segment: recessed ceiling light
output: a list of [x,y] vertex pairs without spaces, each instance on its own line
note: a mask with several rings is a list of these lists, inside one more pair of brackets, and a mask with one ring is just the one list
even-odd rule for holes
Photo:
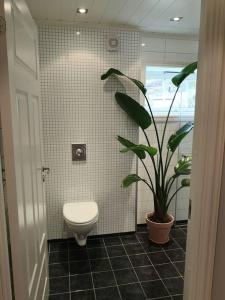
[[170,17],[170,21],[174,22],[178,22],[182,20],[184,18],[182,17],[177,17],[179,16],[171,18]]
[[80,31],[78,31],[77,30],[76,35],[80,35]]
[[141,46],[144,47],[147,45],[145,43],[141,43]]
[[82,14],[87,14],[88,10],[89,9],[83,8],[77,8],[77,13]]

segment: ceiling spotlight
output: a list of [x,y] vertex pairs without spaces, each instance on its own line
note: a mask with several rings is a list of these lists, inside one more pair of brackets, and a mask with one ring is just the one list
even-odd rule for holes
[[147,45],[145,43],[141,43],[141,46],[144,47]]
[[80,31],[78,31],[77,30],[76,35],[80,35]]
[[169,19],[171,20],[169,21],[174,22],[178,22],[182,20],[184,18],[182,17],[174,17]]
[[89,9],[83,8],[77,8],[77,13],[82,14],[87,14],[88,10]]

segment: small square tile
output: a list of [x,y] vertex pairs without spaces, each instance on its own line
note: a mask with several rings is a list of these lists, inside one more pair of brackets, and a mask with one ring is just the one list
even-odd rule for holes
[[139,242],[135,234],[129,234],[127,235],[121,235],[121,239],[123,244],[137,243]]
[[174,264],[178,270],[181,275],[184,276],[185,270],[185,262],[175,262]]
[[110,264],[109,259],[96,259],[94,260],[90,260],[91,270],[93,272],[98,272],[111,270],[111,268]]
[[115,279],[112,271],[108,271],[106,272],[92,273],[94,284],[95,288],[105,287],[112,286],[116,285]]
[[137,254],[143,253],[145,252],[143,248],[140,243],[136,243],[138,244],[130,244],[124,245],[125,248],[128,255]]
[[123,269],[125,270],[120,270],[114,271],[114,272],[116,279],[118,285],[131,283],[138,282],[137,276],[136,275],[134,271],[132,270],[134,269]]
[[69,263],[70,276],[71,275],[75,275],[79,274],[90,273],[90,268],[89,261],[87,260],[83,260],[85,261],[74,261]]
[[66,251],[61,252],[62,251],[58,252],[51,252],[49,255],[49,264],[56,263],[60,263],[69,261],[68,260],[68,251],[64,252]]
[[54,264],[50,264],[49,267],[49,278],[55,277],[68,276],[69,274],[69,267],[68,263],[56,263]]
[[100,247],[104,247],[103,239],[99,238],[100,239],[88,239],[87,242],[87,248],[93,248]]
[[120,297],[117,287],[110,287],[108,288],[100,288],[95,290],[96,296],[96,300],[115,300],[120,299]]
[[85,290],[89,289],[93,289],[92,278],[91,279],[91,274],[82,274],[78,275],[70,276],[70,290],[73,291]]
[[105,249],[106,248],[90,248],[92,249],[88,249],[88,253],[89,259],[107,258],[107,253]]
[[55,240],[57,241],[51,240],[53,241],[49,241],[49,250],[50,252],[59,251],[67,251],[68,249],[68,245],[67,240],[63,241],[64,240]]
[[50,295],[48,299],[49,300],[70,300],[70,293],[64,293],[62,294]]
[[78,249],[70,249],[69,252],[69,261],[79,261],[88,259],[87,251],[85,247],[84,249],[76,250]]
[[166,253],[169,257],[172,262],[180,261],[184,261],[185,259],[185,254],[183,250],[181,249],[176,249],[174,250],[167,250]]
[[163,281],[165,285],[169,291],[170,294],[173,295],[179,295],[183,293],[183,283],[184,283],[182,278],[180,277],[178,278],[172,278],[163,280]]
[[125,251],[123,246],[119,245],[121,246],[113,246],[107,247],[107,250],[109,257],[123,256],[126,255]]
[[55,278],[51,278],[49,281],[50,287],[50,294],[55,294],[69,292],[69,277],[59,277]]
[[80,291],[71,293],[71,300],[95,300],[95,298],[94,291],[92,290],[87,290],[83,291]]
[[132,264],[134,267],[143,266],[151,265],[151,263],[147,255],[145,254],[135,254],[137,255],[133,255],[129,256],[130,259]]
[[145,300],[146,298],[144,294],[140,284],[138,283],[133,283],[131,284],[119,286],[119,289],[123,300]]
[[155,267],[157,271],[158,272],[160,277],[163,278],[178,277],[179,275],[179,274],[175,268],[172,263],[167,263],[169,264],[156,265]]
[[140,281],[144,281],[155,280],[159,278],[156,271],[155,270],[153,266],[146,266],[144,267],[139,267],[135,268],[135,271]]
[[113,236],[115,237],[105,237],[104,240],[106,246],[110,246],[121,245],[121,241],[119,237],[117,236]]
[[148,256],[150,259],[152,263],[152,264],[156,265],[157,264],[169,263],[170,261],[166,254],[163,252],[156,252],[152,253],[149,253]]
[[154,281],[142,282],[141,284],[146,294],[149,299],[156,298],[164,297],[168,296],[168,293],[166,289],[161,280],[156,280]]
[[110,259],[112,267],[113,270],[124,269],[130,268],[132,267],[129,260],[127,256],[123,256],[119,257],[115,257]]

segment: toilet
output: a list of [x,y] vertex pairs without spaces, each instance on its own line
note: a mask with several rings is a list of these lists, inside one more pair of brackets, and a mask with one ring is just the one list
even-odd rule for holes
[[87,236],[97,222],[99,213],[98,212],[98,206],[96,202],[73,202],[71,203],[67,203],[63,205],[63,216],[66,223],[70,229],[73,233],[77,242],[79,246],[85,246],[86,244]]

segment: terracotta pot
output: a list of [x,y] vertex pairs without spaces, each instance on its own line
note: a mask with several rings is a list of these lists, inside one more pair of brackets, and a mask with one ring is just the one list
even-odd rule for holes
[[172,215],[168,215],[169,219],[169,222],[167,223],[158,223],[153,221],[152,222],[150,218],[152,217],[153,213],[148,213],[146,217],[146,221],[148,230],[148,238],[153,242],[159,244],[164,244],[168,242],[169,240],[169,234],[172,226],[174,222],[174,218]]

